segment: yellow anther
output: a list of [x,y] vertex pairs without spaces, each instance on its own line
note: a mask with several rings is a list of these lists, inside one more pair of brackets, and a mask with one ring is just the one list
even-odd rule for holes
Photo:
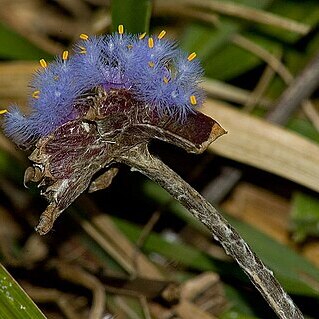
[[196,97],[193,95],[191,95],[190,98],[190,102],[192,105],[196,105],[197,103]]
[[41,66],[41,67],[46,68],[47,66],[47,61],[46,63],[45,59],[41,59],[39,62]]
[[146,32],[142,33],[140,36],[139,34],[139,39],[141,40],[146,36]]
[[152,62],[148,62],[148,64],[150,67],[154,67],[155,64]]
[[148,44],[149,48],[153,48],[154,46],[154,42],[153,38],[150,37],[148,40]]
[[0,115],[4,114],[8,112],[5,108],[4,110],[0,110]]
[[79,37],[83,40],[88,40],[89,36],[86,34],[82,33],[82,35],[81,33]]
[[187,59],[189,61],[191,61],[197,56],[195,52],[194,52],[190,54]]
[[124,27],[122,24],[118,26],[118,33],[122,35],[124,32]]
[[166,85],[169,81],[169,79],[168,78],[164,76],[163,80],[165,84],[166,82]]
[[82,46],[79,46],[79,49],[82,50],[78,53],[82,54],[86,54],[87,52],[86,48]]
[[38,99],[39,97],[40,92],[41,91],[37,90],[33,92],[32,95],[33,98]]
[[128,50],[129,49],[132,49],[133,47],[133,45],[127,45]]
[[158,38],[158,39],[162,39],[166,34],[166,32],[167,31],[163,30],[159,33]]
[[64,61],[68,59],[69,52],[66,50],[67,51],[63,51],[62,58]]

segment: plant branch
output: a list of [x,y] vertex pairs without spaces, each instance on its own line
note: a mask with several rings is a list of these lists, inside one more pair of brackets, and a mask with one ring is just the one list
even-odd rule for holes
[[272,273],[255,254],[248,245],[235,230],[221,215],[215,208],[177,174],[167,166],[160,160],[149,153],[147,146],[143,143],[138,145],[123,153],[115,160],[129,165],[132,169],[140,172],[159,184],[186,208],[196,219],[200,221],[209,229],[215,240],[219,241],[228,255],[232,256],[245,272],[264,298],[273,309],[280,319],[302,319],[303,315],[275,278]]
[[318,87],[319,81],[319,52],[305,67],[301,72],[291,83],[288,87],[283,93],[280,97],[272,111],[267,115],[267,120],[274,123],[279,124],[284,124],[287,122],[287,118],[297,110],[303,101],[310,97],[314,91]]

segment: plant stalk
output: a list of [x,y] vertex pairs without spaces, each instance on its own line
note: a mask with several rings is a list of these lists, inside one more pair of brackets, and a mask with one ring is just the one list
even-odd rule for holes
[[233,257],[265,299],[280,319],[300,319],[304,318],[301,312],[281,286],[272,273],[255,254],[241,236],[237,232],[221,215],[211,204],[177,174],[159,159],[150,154],[146,144],[140,144],[120,155],[116,160],[125,164],[145,175],[157,183],[170,193],[172,197],[178,201],[198,220],[208,228],[216,241],[220,242],[227,254]]

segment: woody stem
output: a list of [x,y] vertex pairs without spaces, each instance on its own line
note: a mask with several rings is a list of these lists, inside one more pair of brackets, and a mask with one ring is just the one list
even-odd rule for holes
[[301,312],[281,286],[272,273],[255,254],[248,245],[232,226],[223,218],[219,212],[196,191],[177,174],[160,160],[150,154],[146,144],[141,144],[131,149],[120,156],[116,161],[124,163],[145,175],[160,185],[171,194],[173,198],[180,202],[193,216],[207,227],[213,236],[223,247],[228,255],[232,256],[248,276],[252,282],[280,319],[300,319],[304,318]]

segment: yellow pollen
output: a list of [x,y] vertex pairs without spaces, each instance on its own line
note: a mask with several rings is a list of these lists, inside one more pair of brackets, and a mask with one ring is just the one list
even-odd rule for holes
[[166,32],[167,31],[163,30],[159,33],[158,38],[159,39],[161,39],[165,36]]
[[46,68],[47,66],[47,61],[46,63],[45,59],[41,59],[39,62],[41,66],[41,67]]
[[79,37],[83,40],[88,40],[89,36],[86,34],[82,33],[82,35],[81,33]]
[[154,67],[155,64],[152,62],[148,62],[148,64],[150,67]]
[[197,103],[196,97],[193,95],[191,95],[190,98],[190,102],[192,105],[196,105]]
[[67,51],[63,51],[62,58],[63,60],[67,60],[68,58],[69,52]]
[[118,26],[118,33],[122,35],[124,32],[124,27],[122,24]]
[[0,110],[0,115],[4,114],[8,112],[5,108],[4,110]]
[[189,61],[191,61],[197,56],[195,52],[194,52],[190,54],[187,59]]
[[142,33],[140,36],[139,34],[139,39],[141,40],[146,36],[146,32]]
[[149,38],[148,40],[148,44],[149,48],[153,48],[154,46],[154,42],[153,38]]
[[38,99],[39,98],[39,94],[40,92],[41,91],[37,90],[33,92],[32,95],[33,98]]
[[79,49],[82,50],[78,53],[82,54],[86,54],[87,52],[86,48],[82,46],[79,46]]
[[169,81],[170,80],[166,77],[163,78],[164,83],[166,83],[166,85]]

